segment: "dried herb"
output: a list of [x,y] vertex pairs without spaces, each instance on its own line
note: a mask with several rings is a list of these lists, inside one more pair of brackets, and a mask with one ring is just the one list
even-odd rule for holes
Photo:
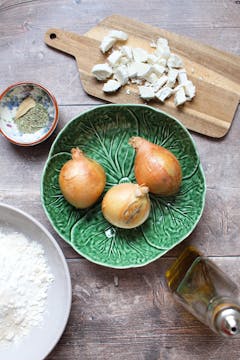
[[26,113],[18,118],[15,117],[15,122],[20,132],[25,133],[33,133],[37,131],[46,126],[46,125],[48,121],[48,113],[44,106],[41,104],[37,103],[34,107],[30,108]]

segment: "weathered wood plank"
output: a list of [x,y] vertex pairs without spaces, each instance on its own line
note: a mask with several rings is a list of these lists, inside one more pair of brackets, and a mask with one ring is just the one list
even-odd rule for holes
[[[68,325],[57,347],[48,358],[48,360],[58,360],[93,359],[104,360],[108,359],[121,360],[131,359],[136,360],[176,360],[181,359],[192,360],[213,359],[227,359],[230,352],[233,360],[239,360],[239,339],[229,340],[224,340],[210,331],[207,327],[203,325],[173,300],[172,294],[167,290],[164,273],[173,261],[169,259],[161,259],[143,268],[124,270],[113,270],[94,265],[85,260],[79,260],[68,262],[72,276],[73,294],[72,310]],[[225,271],[229,273],[233,279],[239,283],[240,275],[238,269],[238,258],[224,258],[212,259]]]

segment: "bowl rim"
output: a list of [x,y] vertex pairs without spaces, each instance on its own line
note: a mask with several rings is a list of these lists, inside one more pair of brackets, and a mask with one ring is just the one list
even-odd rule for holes
[[42,136],[42,137],[35,141],[26,143],[23,143],[16,141],[10,137],[0,128],[0,134],[2,134],[7,140],[16,145],[23,146],[23,147],[32,146],[40,143],[47,139],[53,132],[55,129],[57,125],[59,116],[59,110],[57,102],[55,97],[46,87],[39,83],[37,83],[33,81],[21,81],[12,84],[7,87],[0,95],[0,102],[9,91],[14,88],[18,86],[31,84],[32,85],[42,89],[43,91],[47,93],[51,100],[54,106],[55,110],[55,115],[54,120],[50,128],[47,133]]
[[[125,104],[115,104],[111,103],[109,104],[103,104],[95,106],[80,113],[69,120],[63,127],[59,132],[52,144],[50,149],[42,171],[40,187],[40,195],[41,203],[48,220],[56,233],[68,244],[81,256],[91,262],[104,267],[115,269],[126,269],[137,268],[145,266],[157,260],[182,242],[189,237],[190,234],[194,231],[202,217],[205,208],[207,187],[205,173],[202,165],[200,160],[200,156],[195,142],[191,134],[187,128],[175,117],[160,109],[157,109],[149,105],[143,104],[135,104],[131,103]],[[187,133],[190,138],[192,144],[198,156],[199,162],[197,167],[200,169],[203,178],[203,182],[204,188],[202,196],[202,205],[201,210],[195,223],[192,227],[187,234],[180,238],[178,242],[174,244],[162,253],[154,258],[142,264],[135,264],[123,266],[121,265],[111,265],[100,261],[94,260],[89,256],[81,252],[78,248],[62,235],[59,234],[58,229],[55,225],[48,213],[44,200],[43,191],[44,186],[43,184],[46,171],[48,164],[54,156],[56,156],[60,153],[53,153],[54,147],[58,140],[71,123],[79,119],[82,115],[86,115],[90,112],[94,112],[99,107],[111,108],[112,107],[134,107],[147,108],[151,110],[164,115],[171,118],[178,123],[183,130]]]
[[0,201],[0,208],[9,210],[17,214],[22,217],[31,222],[45,234],[48,239],[50,243],[52,243],[57,252],[59,257],[61,260],[64,271],[66,278],[67,292],[66,296],[67,300],[67,303],[64,316],[62,319],[62,324],[61,329],[58,329],[58,333],[54,341],[50,344],[49,348],[44,356],[44,359],[51,353],[58,343],[64,332],[68,323],[71,310],[72,306],[72,283],[70,270],[68,265],[67,260],[60,246],[55,238],[45,226],[31,215],[27,212],[19,208],[9,204]]

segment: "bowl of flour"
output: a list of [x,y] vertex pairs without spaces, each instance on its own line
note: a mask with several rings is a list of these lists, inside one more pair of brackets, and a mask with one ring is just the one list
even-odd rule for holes
[[59,246],[52,236],[42,225],[27,214],[13,207],[0,203],[0,330],[0,359],[9,360],[42,360],[49,354],[60,338],[66,326],[71,306],[71,281],[67,263]]

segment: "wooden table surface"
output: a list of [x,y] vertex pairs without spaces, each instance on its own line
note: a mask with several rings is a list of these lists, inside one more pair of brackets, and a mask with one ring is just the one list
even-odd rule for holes
[[179,305],[174,302],[171,294],[166,287],[164,275],[166,269],[187,244],[194,244],[214,261],[236,281],[240,283],[240,111],[238,110],[229,133],[225,138],[217,140],[192,133],[199,151],[207,182],[206,204],[203,215],[195,231],[180,245],[155,262],[145,267],[128,270],[116,270],[98,266],[82,258],[57,236],[45,215],[40,200],[40,178],[51,144],[59,130],[73,117],[85,110],[97,106],[102,102],[85,94],[81,86],[78,70],[74,59],[45,46],[43,39],[45,31],[52,26],[83,34],[105,17],[114,13],[119,13],[162,28],[179,33],[226,51],[240,55],[240,2],[233,0],[179,0],[174,1],[152,0],[147,1],[137,0],[108,1],[104,0],[40,0],[0,0],[0,93],[12,83],[23,80],[30,80],[42,83],[56,96],[60,109],[59,124],[54,134],[44,143],[30,149],[14,146],[1,137],[0,142],[1,151],[0,160],[1,177],[0,182],[0,201],[17,207],[27,212],[36,218],[51,232],[62,248],[71,272],[73,297],[71,314],[65,331],[58,344],[46,360],[108,359],[121,360],[173,360],[240,359],[240,339],[224,340],[213,333],[189,314]]

